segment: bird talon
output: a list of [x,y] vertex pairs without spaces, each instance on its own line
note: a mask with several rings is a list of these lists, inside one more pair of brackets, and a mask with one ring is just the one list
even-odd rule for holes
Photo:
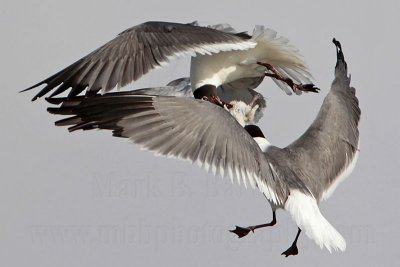
[[237,227],[233,230],[228,230],[233,233],[234,233],[239,237],[237,238],[241,238],[245,236],[251,231],[253,231],[254,234],[254,229],[246,228],[238,226],[235,226]]
[[297,89],[298,90],[305,92],[312,92],[317,93],[321,90],[317,87],[315,87],[315,85],[311,83],[309,84],[293,84],[293,88],[292,86],[294,93]]
[[285,251],[280,254],[283,255],[286,257],[290,256],[291,255],[293,256],[298,255],[298,249],[296,245],[294,243],[292,246]]

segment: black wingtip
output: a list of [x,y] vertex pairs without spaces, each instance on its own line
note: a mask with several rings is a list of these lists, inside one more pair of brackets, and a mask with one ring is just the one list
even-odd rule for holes
[[[18,92],[18,93],[22,93],[32,89],[34,88],[32,87],[25,89]],[[31,101],[33,101],[37,100],[38,97],[36,96],[32,98]]]
[[341,66],[343,66],[345,71],[347,72],[347,64],[345,60],[341,44],[336,38],[333,38],[332,42],[335,44],[337,53],[337,58],[336,69],[341,69]]
[[335,39],[337,38],[333,38],[332,42],[336,45],[335,46],[341,50],[342,49],[341,46],[340,42]]
[[[38,96],[37,98],[36,96],[31,99],[32,102],[36,100],[37,100]],[[22,93],[26,91],[27,89],[23,90],[18,92],[18,93]]]
[[22,90],[17,93],[22,93],[27,91],[33,88],[28,88],[23,90]]
[[[30,87],[20,91],[18,92],[21,93],[28,91],[46,83],[46,79],[45,81],[42,81]],[[43,90],[42,90],[32,98],[31,101],[35,101],[36,100],[42,96],[44,95],[42,94],[41,96],[41,94]]]
[[38,86],[42,85],[42,82],[38,83],[30,87],[20,91],[18,92],[20,93],[28,91]]
[[337,38],[333,38],[332,42],[335,44],[337,53],[337,59],[338,63],[340,61],[344,62],[345,66],[346,64],[344,57],[344,56],[341,44],[338,40],[335,39]]
[[46,97],[45,100],[50,104],[57,105],[61,104],[69,99],[65,97],[51,98],[53,97]]

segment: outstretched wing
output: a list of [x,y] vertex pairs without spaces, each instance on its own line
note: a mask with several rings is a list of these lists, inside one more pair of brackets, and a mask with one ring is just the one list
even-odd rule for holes
[[121,33],[114,39],[52,76],[24,90],[29,90],[45,84],[47,85],[31,100],[35,100],[54,90],[50,97],[60,94],[70,88],[69,97],[74,97],[86,89],[86,94],[95,94],[101,89],[106,92],[117,86],[121,87],[138,79],[149,71],[166,63],[172,58],[183,55],[208,54],[234,50],[245,50],[253,47],[257,44],[245,36],[221,31],[212,28],[196,26],[192,24],[184,24],[165,22],[147,22],[128,29]]
[[61,107],[51,108],[47,110],[52,113],[73,116],[56,122],[57,126],[70,126],[69,131],[97,129],[107,129],[112,130],[114,136],[127,138],[149,150],[165,156],[170,156],[191,161],[207,170],[222,176],[230,176],[233,181],[235,176],[240,184],[240,180],[245,184],[250,183],[253,187],[257,186],[271,201],[277,204],[283,204],[288,193],[287,185],[281,180],[254,140],[237,122],[227,111],[206,101],[191,98],[160,96],[139,95],[128,92],[115,92],[86,98],[82,96],[69,99],[50,99],[51,103],[62,103]]
[[330,92],[325,98],[322,106],[315,120],[306,132],[296,141],[284,149],[290,164],[299,167],[294,172],[302,174],[302,180],[316,179],[307,183],[317,200],[328,198],[338,184],[351,173],[357,159],[359,147],[359,132],[358,128],[361,112],[358,104],[358,100],[355,94],[356,90],[350,86],[350,77],[347,76],[347,66],[339,43],[335,39],[334,42],[337,47],[337,62],[335,70],[335,78],[332,84]]

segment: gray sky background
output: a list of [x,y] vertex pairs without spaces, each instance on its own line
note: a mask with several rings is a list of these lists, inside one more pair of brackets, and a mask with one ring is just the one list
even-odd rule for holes
[[[399,252],[400,218],[397,198],[400,186],[397,169],[400,163],[398,99],[400,95],[399,68],[399,15],[400,5],[398,1],[380,1],[370,5],[363,1],[299,1],[293,4],[286,1],[140,1],[47,1],[8,1],[0,0],[1,66],[0,106],[1,132],[0,147],[0,266],[181,266],[350,266],[394,266]],[[279,254],[289,247],[296,233],[297,227],[286,212],[278,211],[276,227],[259,231],[241,240],[227,231],[237,225],[245,226],[270,221],[271,209],[261,193],[212,176],[186,162],[157,157],[122,139],[112,138],[109,132],[77,132],[70,135],[65,128],[56,128],[53,124],[57,118],[47,113],[45,101],[29,102],[35,91],[21,94],[17,92],[56,72],[104,43],[126,28],[149,20],[188,22],[197,20],[205,24],[229,22],[238,30],[252,30],[255,24],[263,24],[276,30],[299,48],[306,59],[321,91],[318,95],[287,96],[269,80],[258,89],[268,98],[268,107],[260,125],[270,141],[279,146],[285,146],[301,135],[313,120],[332,82],[336,50],[331,42],[332,36],[341,41],[362,109],[361,134],[361,152],[355,171],[335,192],[329,200],[321,204],[322,213],[343,235],[348,243],[345,253],[331,253],[320,249],[306,235],[301,235],[298,244],[300,255],[286,258]],[[188,59],[184,59],[163,70],[154,72],[127,88],[131,89],[164,84],[173,79],[188,75]]]

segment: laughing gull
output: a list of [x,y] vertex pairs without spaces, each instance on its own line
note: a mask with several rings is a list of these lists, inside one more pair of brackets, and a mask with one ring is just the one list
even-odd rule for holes
[[287,255],[297,255],[296,243],[301,229],[322,248],[345,251],[346,241],[323,216],[318,207],[319,202],[329,197],[335,189],[351,172],[355,165],[359,150],[359,135],[358,126],[361,113],[358,104],[354,88],[350,86],[350,79],[347,75],[347,66],[339,42],[334,40],[337,50],[337,61],[335,71],[335,78],[316,118],[306,132],[294,142],[285,148],[279,148],[272,145],[267,141],[259,128],[255,126],[242,127],[232,115],[224,109],[207,101],[185,97],[145,95],[129,92],[108,93],[87,98],[83,96],[49,99],[50,103],[62,105],[47,109],[50,113],[71,116],[56,122],[57,126],[70,126],[69,131],[81,130],[102,129],[112,130],[114,136],[127,138],[131,141],[157,154],[191,161],[205,169],[223,177],[228,176],[233,180],[256,187],[263,193],[270,203],[273,210],[273,219],[271,223],[262,225],[238,228],[232,231],[243,236],[257,228],[274,225],[276,221],[275,210],[281,208],[289,212],[299,228],[296,238],[291,247],[282,254]]
[[185,55],[192,56],[190,71],[191,85],[196,98],[203,98],[220,105],[224,104],[219,98],[216,88],[222,85],[235,89],[254,88],[260,84],[265,76],[270,76],[286,93],[290,94],[292,90],[298,93],[302,91],[311,92],[319,92],[310,81],[312,77],[304,61],[294,46],[285,37],[278,37],[275,31],[260,26],[256,26],[251,36],[244,32],[236,32],[228,25],[222,24],[206,27],[199,26],[195,23],[186,24],[150,21],[130,28],[122,32],[114,39],[50,77],[24,90],[29,90],[46,84],[32,100],[39,98],[52,91],[50,98],[70,89],[67,97],[75,97],[85,90],[87,95],[95,95],[100,89],[104,93],[116,87],[121,87],[137,80],[151,70],[164,65],[174,58]]

